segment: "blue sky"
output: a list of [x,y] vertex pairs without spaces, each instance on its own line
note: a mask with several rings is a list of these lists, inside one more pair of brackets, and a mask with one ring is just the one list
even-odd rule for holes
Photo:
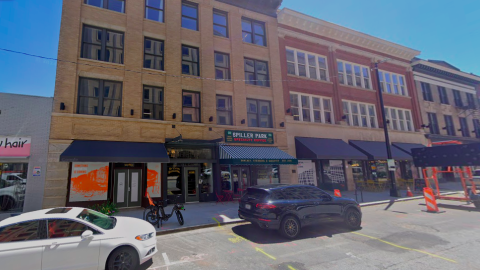
[[[331,22],[381,38],[421,51],[420,57],[427,59],[438,59],[447,61],[464,71],[480,75],[480,1],[476,0],[368,0],[364,1],[354,0],[284,0],[282,6]],[[62,0],[0,0],[0,48],[9,49],[56,58],[57,54]],[[56,61],[44,60],[0,51],[0,92],[47,96],[53,96],[55,83]]]

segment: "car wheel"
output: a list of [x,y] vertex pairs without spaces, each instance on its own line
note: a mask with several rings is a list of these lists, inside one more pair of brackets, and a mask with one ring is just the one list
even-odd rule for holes
[[184,219],[182,213],[180,211],[176,211],[176,213],[177,219],[180,225],[183,225],[184,223]]
[[300,232],[300,223],[296,217],[292,216],[287,216],[282,220],[281,225],[279,231],[281,235],[289,239],[293,239],[297,237]]
[[473,201],[474,204],[477,209],[480,209],[480,200],[475,200],[477,201]]
[[15,202],[13,198],[9,196],[0,196],[0,209],[4,211],[10,210],[14,206]]
[[127,247],[122,247],[113,251],[110,255],[107,262],[107,270],[135,270],[139,266],[139,262],[137,252],[133,248]]
[[358,210],[352,209],[348,209],[345,214],[345,224],[349,229],[354,230],[359,229],[361,225],[361,216]]

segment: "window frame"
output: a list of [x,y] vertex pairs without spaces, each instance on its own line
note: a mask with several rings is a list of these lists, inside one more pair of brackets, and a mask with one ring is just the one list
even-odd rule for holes
[[[253,75],[254,73],[254,78],[253,82],[255,83],[250,83],[250,81],[245,79],[245,84],[254,85],[262,87],[266,87],[270,88],[270,78],[269,65],[268,61],[260,60],[244,57],[244,76],[246,72],[251,73],[251,72],[246,70],[246,62],[247,60],[254,61],[254,65],[253,66],[254,70]],[[265,81],[266,85],[259,85],[258,83],[258,79],[257,62],[261,62],[266,64],[267,68],[266,70],[266,74],[267,80]]]
[[225,16],[226,24],[227,25],[223,25],[215,23],[214,17],[212,17],[213,25],[213,26],[217,25],[216,26],[222,27],[226,29],[226,36],[220,35],[215,34],[215,29],[214,32],[214,36],[222,37],[225,38],[229,38],[229,25],[228,16],[228,12],[213,8],[213,16],[215,16],[215,14]]
[[476,109],[475,95],[471,93],[466,93],[467,103],[468,108],[471,109]]
[[[201,93],[197,91],[186,90],[182,90],[182,122],[193,123],[200,123],[202,122],[201,113],[201,101],[202,103],[201,97]],[[199,104],[199,106],[197,107],[191,106],[185,106],[183,101],[184,95],[184,93],[189,93],[198,94]],[[198,122],[192,121],[185,121],[184,116],[184,108],[191,108],[198,109],[199,120]]]
[[420,82],[421,86],[422,94],[424,102],[425,101],[434,102],[430,84],[425,82]]
[[[408,89],[406,85],[406,79],[404,75],[398,73],[394,73],[389,71],[383,70],[379,70],[379,75],[380,75],[379,79],[380,81],[381,91],[384,93],[400,96],[409,97],[409,93]],[[393,78],[397,78],[397,83],[395,83],[395,79]],[[397,89],[398,93],[394,93]],[[387,90],[390,89],[390,92],[384,90]],[[388,77],[388,82],[387,80]]]
[[[143,68],[153,69],[158,70],[165,71],[165,42],[162,40],[146,37],[144,37],[144,63]],[[161,69],[159,69],[148,67],[145,66],[146,56],[147,55],[153,56],[155,60],[155,56],[156,57],[160,57],[161,56],[157,54],[147,53],[146,50],[145,45],[147,40],[150,40],[152,43],[153,45],[153,42],[161,42],[162,46],[162,53],[161,57],[162,57],[161,65]],[[156,63],[155,61],[153,62]]]
[[[293,51],[294,55],[294,62],[288,61],[288,57],[287,60],[287,67],[289,62],[294,64],[295,71],[295,74],[292,74],[288,73],[288,67],[287,70],[287,75],[293,75],[308,78],[314,80],[323,81],[329,82],[328,59],[326,56],[297,49],[290,47],[286,47],[286,52],[290,50],[291,51]],[[299,65],[303,65],[298,62],[298,52],[303,53],[305,54],[305,58],[306,76],[303,76],[299,75]],[[312,78],[310,72],[310,67],[312,67],[308,61],[308,56],[310,55],[315,56],[315,62],[316,78]],[[319,58],[321,58],[325,61],[325,65],[326,65],[325,69],[321,68],[320,67],[319,62]],[[321,71],[324,70],[325,72],[325,81],[321,77]]]
[[[142,98],[142,119],[151,120],[164,121],[165,119],[165,114],[164,116],[165,110],[165,103],[164,99],[165,99],[164,87],[153,86],[149,85],[143,85]],[[156,89],[160,89],[162,94],[162,103],[154,102],[145,102],[144,96],[143,95],[146,87],[148,87],[152,88],[152,90]],[[161,105],[162,109],[162,112],[161,119],[150,118],[146,118],[144,117],[145,111],[144,112],[145,106],[145,104],[152,104],[153,106],[153,111],[150,115],[156,115],[155,106],[156,105]],[[156,100],[156,98],[154,95],[153,100]],[[157,93],[154,90],[152,94]]]
[[[247,105],[249,100],[251,101],[255,101],[257,109],[256,116],[257,122],[257,126],[250,126],[250,124],[248,120],[248,115],[254,113],[249,113],[248,110],[248,106],[247,109],[247,123],[248,127],[268,128],[274,128],[273,117],[273,113],[272,102],[269,100],[255,99],[251,98],[247,98]],[[260,124],[260,116],[266,114],[261,114],[260,111],[261,111],[259,108],[259,102],[268,102],[270,105],[270,109],[269,120],[271,124],[271,126],[269,127],[261,127]]]
[[[91,230],[92,231],[94,235],[103,235],[104,233],[100,230],[93,227],[88,224],[87,224],[82,220],[73,219],[69,218],[55,217],[50,217],[48,218],[44,218],[39,221],[44,221],[44,225],[46,229],[44,235],[46,240],[47,239],[63,239],[77,237],[81,237],[81,235],[75,236],[71,236],[54,238],[50,238],[48,224],[50,220],[60,220],[74,222],[81,224],[87,227],[87,230]],[[84,231],[83,230],[82,235]]]
[[[182,0],[182,3],[181,8],[182,6],[181,15],[181,16],[182,21],[184,17],[188,19],[195,20],[196,22],[196,28],[195,30],[193,29],[187,28],[183,26],[183,23],[181,23],[181,28],[192,30],[194,31],[199,31],[199,4],[193,2]],[[197,18],[194,18],[183,14],[183,5],[193,7],[196,9],[196,14]]]
[[[201,73],[200,68],[200,48],[183,44],[181,46],[182,51],[181,56],[181,69],[182,75],[187,75],[192,76],[199,77]],[[191,49],[196,49],[197,51],[197,57],[198,61],[196,62],[189,60],[185,60],[183,58],[183,47],[185,47]],[[198,75],[191,74],[187,74],[183,73],[183,62],[186,61],[184,62],[196,63],[197,65]]]
[[[233,125],[233,97],[228,95],[221,95],[217,94],[216,97],[216,103],[217,121],[217,125]],[[227,98],[227,100],[229,100],[231,105],[231,109],[230,110],[226,109],[219,109],[218,104],[218,99],[219,97],[223,98]],[[230,123],[232,124],[223,124],[219,123],[219,120],[218,115],[219,117],[218,111],[227,112],[230,118]]]
[[480,119],[472,119],[473,125],[475,132],[476,135],[475,136],[476,138],[480,138]]
[[[241,21],[242,23],[244,20],[249,22],[250,24],[250,28],[251,32],[250,32],[243,30],[243,26],[242,29],[242,41],[246,43],[252,44],[260,46],[267,47],[267,34],[266,23],[261,21],[256,20],[245,17],[242,16]],[[260,24],[263,28],[264,35],[263,33],[263,35],[259,34],[258,35],[255,31],[254,23]],[[250,33],[252,38],[252,42],[248,42],[244,40],[243,33],[246,32]],[[262,37],[264,44],[265,45],[260,45],[255,43],[255,36],[258,36],[262,36]]]
[[[100,61],[110,63],[124,65],[125,42],[125,33],[123,32],[118,31],[100,27],[84,24],[82,26],[81,49],[80,54],[80,58],[84,59],[88,59],[96,61]],[[122,45],[122,56],[121,63],[106,61],[107,42],[106,38],[107,34],[107,32],[111,32],[119,34],[122,34],[123,38],[122,39],[123,44]],[[101,34],[103,38],[102,38],[100,46],[101,48],[100,55],[100,59],[95,59],[84,57],[84,47],[86,44],[91,45],[99,46],[100,45],[96,44],[85,41],[85,30],[86,28],[90,28],[94,29],[101,30]],[[114,48],[115,50],[119,50],[120,49]]]
[[462,134],[463,137],[471,137],[470,134],[470,133],[467,120],[466,117],[459,117],[459,121]]
[[[385,109],[389,111],[385,113],[386,117],[386,120],[389,121],[389,128],[392,130],[400,131],[405,132],[415,132],[412,114],[412,111],[408,109],[393,107],[385,106]],[[396,118],[392,120],[392,110],[396,111],[395,112]],[[407,120],[407,112],[410,117],[410,120]],[[401,119],[400,115],[403,115],[403,119]],[[403,123],[404,130],[401,129]]]
[[449,105],[450,104],[449,101],[446,88],[442,86],[437,86],[438,91],[440,100],[440,103],[443,104]]
[[[162,0],[163,6],[161,9],[154,7],[146,5],[148,0],[144,0],[145,2],[145,14],[144,18],[151,21],[155,21],[157,22],[164,23],[165,21],[165,0]],[[154,20],[147,18],[147,11],[148,9],[152,9],[160,12],[164,15],[162,15],[162,20],[160,21]]]
[[[216,80],[225,81],[231,81],[231,67],[230,58],[230,54],[217,51],[214,51],[214,58],[215,74],[215,78]],[[217,54],[222,55],[227,57],[228,63],[226,69],[225,67],[217,66],[216,57]],[[226,79],[218,79],[216,75],[216,70],[217,68],[222,69],[227,71],[228,78]]]
[[447,135],[452,136],[456,136],[455,126],[453,120],[453,116],[451,115],[444,115],[445,127],[446,127]]
[[452,89],[452,91],[454,99],[454,103],[456,107],[463,107],[464,105],[463,106],[463,101],[461,96],[461,92],[458,90]]
[[[42,221],[44,220],[40,219],[29,219],[31,220],[26,220],[2,226],[0,228],[5,228],[13,226],[17,226],[20,224],[27,223],[31,223],[36,222],[37,224],[37,226],[36,239],[26,240],[21,240],[22,243],[23,242],[29,242],[33,241],[46,240],[45,233],[42,233],[42,227],[43,225],[44,228],[45,224],[42,225]],[[20,242],[21,241],[10,241],[8,242],[0,242],[3,243],[11,243]]]
[[102,3],[103,7],[100,7],[92,5],[87,3],[89,0],[84,0],[83,3],[87,5],[96,7],[105,9],[116,12],[123,13],[125,14],[126,6],[125,0],[115,0],[118,1],[122,1],[123,3],[123,11],[118,11],[111,9],[108,8],[110,0],[102,0]]
[[436,113],[431,113],[427,112],[427,117],[429,122],[428,123],[430,131],[430,134],[440,134],[440,131],[438,123],[438,119]]
[[[77,114],[88,115],[93,115],[111,117],[122,117],[123,93],[123,82],[120,81],[106,80],[94,78],[84,77],[79,77],[78,83],[77,94]],[[98,111],[103,113],[100,114],[90,114],[80,113],[80,105],[81,97],[89,98],[93,98],[95,97],[87,96],[81,96],[80,93],[80,88],[82,80],[94,80],[99,81],[99,90],[98,103],[100,108],[102,109]],[[105,82],[108,82],[119,83],[121,88],[120,91],[120,95],[119,99],[111,99],[114,100],[119,100],[120,102],[119,111],[119,115],[117,116],[104,115],[103,112],[104,102],[104,90]],[[111,98],[106,98],[109,99]]]
[[[370,103],[366,103],[348,100],[342,100],[342,111],[343,115],[347,116],[346,121],[349,126],[365,128],[378,128],[379,126],[378,122],[378,118],[375,104]],[[365,105],[366,107],[367,127],[362,126],[362,115],[360,105]],[[356,113],[358,122],[358,126],[353,124],[354,122],[353,109],[352,104],[354,104],[357,108],[357,113]],[[374,116],[370,114],[369,106],[373,106],[375,114]],[[375,117],[374,127],[372,127],[371,122],[371,117]],[[348,112],[349,113],[345,114],[345,105],[349,106],[348,107]]]
[[[363,65],[343,60],[337,59],[337,73],[339,77],[338,82],[339,80],[339,84],[347,86],[360,87],[358,88],[368,89],[372,90],[372,80],[370,67]],[[359,67],[360,69],[361,86],[356,85],[355,66]],[[351,66],[351,72],[352,85],[349,85],[348,82],[347,65]],[[364,73],[364,69],[368,70],[367,71],[369,85],[367,86],[369,87],[365,87],[365,79],[368,79],[367,78]],[[340,64],[342,67],[342,71],[338,68],[339,66]],[[340,78],[341,75],[341,80]]]
[[[290,92],[290,101],[292,95],[296,95],[299,103],[297,107],[291,104],[291,108],[299,108],[298,109],[298,121],[293,114],[293,109],[291,109],[295,121],[305,122],[317,123],[328,124],[334,124],[335,122],[333,106],[333,102],[332,98],[328,97],[308,94],[304,93],[296,92]],[[307,96],[309,99],[310,121],[304,121],[303,112],[302,96]],[[320,102],[320,110],[313,108],[313,98],[319,98]],[[320,122],[316,122],[315,119],[314,111],[320,111],[321,118]],[[325,99],[329,101],[331,110],[329,111],[325,111],[324,104]],[[325,112],[330,112],[331,116],[330,115],[331,123],[326,122]]]

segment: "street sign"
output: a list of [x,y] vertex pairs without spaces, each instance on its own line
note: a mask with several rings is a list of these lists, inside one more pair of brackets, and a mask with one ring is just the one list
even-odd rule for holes
[[225,142],[230,143],[238,143],[261,144],[274,144],[273,132],[259,132],[243,131],[229,130],[225,130]]

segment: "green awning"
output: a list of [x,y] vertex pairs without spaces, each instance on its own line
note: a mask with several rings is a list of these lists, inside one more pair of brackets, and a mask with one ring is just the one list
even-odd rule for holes
[[275,147],[257,147],[237,146],[221,145],[220,148],[220,164],[238,165],[242,164],[247,165],[276,165],[274,164],[287,165],[291,164],[295,165],[298,164],[298,160],[294,157],[279,149]]

